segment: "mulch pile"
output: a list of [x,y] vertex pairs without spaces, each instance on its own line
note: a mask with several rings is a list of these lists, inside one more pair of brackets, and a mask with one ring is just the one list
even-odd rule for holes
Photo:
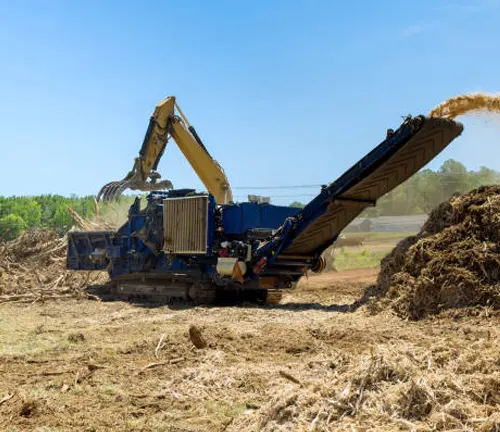
[[382,260],[381,269],[376,288],[378,296],[385,296],[391,307],[402,317],[416,320],[446,309],[480,306],[486,306],[500,310],[500,186],[488,186],[479,188],[461,196],[455,196],[432,211],[428,220],[417,235],[402,240],[390,254]]

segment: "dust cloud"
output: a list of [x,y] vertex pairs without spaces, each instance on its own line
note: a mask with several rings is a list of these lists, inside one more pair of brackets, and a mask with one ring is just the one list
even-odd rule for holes
[[[127,221],[130,207],[133,204],[135,197],[126,195],[124,196],[120,196],[116,201],[103,202],[99,203],[95,217],[95,222],[108,224],[115,227],[119,227]],[[141,210],[145,204],[144,198],[141,202]]]

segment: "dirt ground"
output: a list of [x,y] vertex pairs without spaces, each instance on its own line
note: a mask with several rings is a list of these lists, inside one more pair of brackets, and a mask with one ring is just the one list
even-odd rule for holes
[[[416,322],[403,321],[389,312],[374,314],[368,303],[355,311],[350,307],[376,279],[378,269],[363,269],[321,275],[303,279],[296,290],[285,295],[280,305],[263,307],[244,305],[228,307],[142,306],[119,302],[102,302],[78,299],[29,304],[3,303],[0,309],[0,431],[182,431],[341,430],[500,430],[495,417],[500,405],[500,318],[485,311],[454,316],[450,314]],[[196,349],[188,338],[189,325],[197,325],[209,345],[204,349]]]

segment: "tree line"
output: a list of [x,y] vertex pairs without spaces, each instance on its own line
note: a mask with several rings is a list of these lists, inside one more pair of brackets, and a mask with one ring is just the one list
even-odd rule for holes
[[[73,196],[69,197],[47,194],[49,195],[0,197],[0,241],[11,240],[17,237],[27,229],[38,228],[51,228],[63,236],[74,224],[68,210],[69,207],[86,219],[93,220],[97,209],[95,200],[95,196],[90,195],[81,197]],[[119,224],[125,220],[128,208],[135,197],[129,196],[122,196],[115,202],[108,204],[99,203],[99,215],[105,220],[114,224]]]
[[68,211],[68,206],[75,210],[84,217],[91,218],[95,212],[94,197],[90,196],[78,197],[74,196],[70,197],[65,197],[58,195],[40,195],[38,196],[20,196],[4,197],[0,196],[0,239],[9,240],[14,238],[27,229],[39,227],[51,228],[61,233],[66,232],[72,225],[72,220]]
[[[483,166],[477,171],[469,170],[461,163],[451,158],[442,164],[440,168],[435,171],[428,169],[422,170],[377,201],[377,207],[367,208],[361,216],[368,217],[423,214],[427,214],[440,203],[448,199],[455,193],[464,193],[481,186],[485,185],[500,184],[500,172]],[[296,201],[289,206],[304,207],[303,203]]]
[[[428,213],[441,202],[449,198],[455,193],[463,193],[479,186],[493,184],[500,184],[500,173],[490,168],[482,167],[477,171],[468,171],[464,165],[450,158],[436,171],[426,169],[421,171],[379,200],[376,207],[366,209],[363,216],[368,217],[391,215],[399,215],[422,214]],[[68,197],[57,195],[41,195],[37,196],[26,196],[0,197],[0,241],[14,239],[27,229],[41,227],[53,229],[62,234],[68,231],[73,223],[68,211],[68,206],[82,216],[92,220],[96,212],[95,197],[90,195],[81,197],[74,196]],[[101,204],[100,215],[120,216],[122,220],[113,220],[114,223],[122,222],[134,197],[126,196],[121,196],[118,202],[106,207]],[[303,203],[296,201],[289,206],[304,207]]]

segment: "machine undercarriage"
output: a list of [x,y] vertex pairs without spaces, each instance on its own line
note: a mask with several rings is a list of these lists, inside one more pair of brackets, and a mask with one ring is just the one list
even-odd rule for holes
[[104,300],[121,300],[134,303],[153,303],[172,304],[178,302],[190,302],[199,305],[238,303],[244,301],[266,305],[279,304],[283,295],[283,290],[275,288],[249,288],[242,289],[238,286],[228,287],[220,287],[213,283],[197,283],[191,280],[182,278],[173,279],[157,277],[150,275],[138,274],[112,280],[106,286],[92,287],[89,292],[97,295]]

